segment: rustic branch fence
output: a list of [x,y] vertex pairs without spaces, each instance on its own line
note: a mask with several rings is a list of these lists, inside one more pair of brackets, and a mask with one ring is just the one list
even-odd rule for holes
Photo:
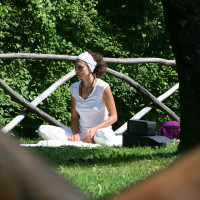
[[[89,198],[70,183],[57,175],[53,169],[46,164],[46,163],[31,152],[26,149],[19,147],[18,143],[7,136],[0,133],[0,155],[2,159],[0,161],[1,166],[0,181],[0,185],[2,189],[0,192],[1,199],[57,199],[55,200],[66,199],[89,200]],[[179,159],[165,169],[153,175],[137,184],[125,189],[118,194],[107,198],[107,200],[136,199],[144,199],[148,200],[155,199],[168,199],[175,200],[180,199],[184,200],[189,199],[199,199],[200,194],[199,190],[200,182],[199,170],[200,162],[200,149],[199,147],[184,155]],[[14,121],[11,127],[4,127],[5,133],[11,129],[24,118],[29,111],[36,113],[51,123],[58,123],[52,118],[36,107],[40,103],[65,82],[72,78],[75,74],[74,70],[73,70],[57,81],[30,103],[10,88],[4,81],[0,79],[0,87],[26,108],[12,121]],[[169,114],[171,111],[160,103],[174,93],[179,87],[178,83],[166,92],[157,98],[156,98],[132,79],[110,69],[108,69],[108,73],[122,79],[135,88],[145,96],[152,100],[152,102],[135,115],[132,119],[139,119],[151,110],[155,105],[173,118],[180,119],[173,113]],[[27,59],[35,57],[35,59],[41,59],[40,55],[22,54],[0,54],[0,59]],[[144,62],[145,59],[135,61],[134,59],[127,59],[133,63]],[[44,55],[45,59],[49,57],[57,59],[61,58],[58,56]],[[162,59],[158,63],[162,62],[176,64],[171,61],[166,61]],[[66,60],[74,60],[74,57],[66,56]],[[116,63],[121,63],[122,59],[115,59]],[[148,62],[158,61],[160,59],[150,60],[145,60]],[[124,131],[124,124],[121,128],[121,131]],[[109,63],[110,58],[104,59]],[[123,60],[124,64],[129,64],[124,60]],[[174,182],[174,176],[176,179]]]
[[[58,126],[65,127],[65,125],[38,108],[37,109],[37,105],[45,99],[64,83],[69,80],[75,75],[75,71],[73,70],[61,78],[57,81],[41,94],[37,98],[31,102],[29,102],[25,99],[19,95],[13,90],[0,78],[0,87],[16,101],[25,107],[25,109],[9,123],[4,127],[3,127],[1,131],[6,134],[7,133],[23,120],[29,111],[34,113],[49,123]],[[109,74],[114,76],[124,81],[133,87],[151,101],[152,103],[135,115],[132,119],[140,119],[151,110],[156,106],[158,108],[164,112],[174,120],[180,121],[180,118],[170,109],[161,102],[167,98],[175,92],[179,87],[178,83],[173,87],[166,92],[164,94],[157,98],[147,90],[138,83],[129,77],[112,69],[108,68],[107,71]],[[15,53],[11,54],[0,54],[0,59],[28,59],[51,60],[75,61],[76,57],[77,56],[61,55],[37,54],[32,54]],[[158,63],[169,66],[173,66],[176,64],[174,60],[169,60],[158,58],[129,58],[125,59],[117,58],[103,58],[107,63],[124,64],[129,64],[152,63]],[[115,131],[116,134],[121,134],[126,131],[127,127],[126,123]]]

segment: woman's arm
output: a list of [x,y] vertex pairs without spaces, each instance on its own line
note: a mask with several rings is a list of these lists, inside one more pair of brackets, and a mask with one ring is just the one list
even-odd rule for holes
[[97,126],[90,129],[86,132],[86,135],[90,138],[94,136],[97,130],[101,128],[105,128],[111,125],[117,121],[117,113],[115,103],[110,87],[106,87],[103,94],[103,100],[107,108],[109,115],[108,119],[107,119],[102,123]]
[[69,137],[68,140],[73,141],[78,141],[80,140],[79,131],[79,116],[75,108],[76,102],[75,103],[75,99],[71,94],[71,127],[73,134],[73,136]]
[[108,111],[109,115],[108,119],[106,120],[101,124],[97,126],[99,128],[97,129],[104,128],[111,125],[117,121],[117,114],[115,102],[111,91],[110,87],[106,87],[103,94],[103,99]]

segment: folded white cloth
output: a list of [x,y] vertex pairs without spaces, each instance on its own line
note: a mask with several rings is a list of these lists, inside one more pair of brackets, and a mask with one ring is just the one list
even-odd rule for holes
[[[20,146],[27,147],[56,147],[67,146],[84,147],[97,147],[102,145],[100,144],[95,144],[87,143],[80,141],[73,142],[68,140],[60,140],[53,139],[49,140],[42,140],[35,144],[20,144]],[[112,144],[107,146],[121,146],[122,144],[122,135],[116,135],[115,140]],[[97,140],[98,140],[97,136],[96,139]],[[105,145],[104,142],[103,145]]]

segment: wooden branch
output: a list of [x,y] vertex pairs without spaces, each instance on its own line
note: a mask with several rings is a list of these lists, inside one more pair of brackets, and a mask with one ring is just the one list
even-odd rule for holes
[[163,111],[173,119],[177,121],[180,121],[180,118],[170,109],[161,102],[153,95],[147,90],[144,88],[138,83],[129,77],[126,76],[121,73],[120,73],[109,68],[108,67],[107,72],[110,74],[118,78],[119,78],[127,83],[133,87],[138,91],[148,98],[149,99],[159,108]]
[[[36,106],[40,103],[56,90],[59,87],[64,83],[70,79],[75,75],[75,70],[73,70],[61,78],[52,85],[41,94],[37,97],[30,103],[35,106]],[[11,130],[18,124],[23,120],[28,113],[28,109],[24,109],[23,111],[10,122],[4,127],[1,130],[2,132],[7,133]]]
[[[154,108],[154,104],[152,103],[151,103],[144,108],[131,118],[132,119],[140,119],[146,114]],[[179,89],[179,83],[178,83],[166,92],[157,98],[158,100],[162,102],[163,101],[176,91]],[[127,123],[125,123],[115,131],[115,134],[119,134],[117,135],[124,133],[127,129]]]
[[35,200],[90,200],[84,194],[71,183],[60,176],[56,173],[54,168],[53,168],[40,157],[33,152],[28,149],[24,147],[20,147],[17,142],[7,135],[5,135],[0,132],[0,164],[1,168],[0,173],[0,200],[15,200],[13,199]]
[[65,60],[74,61],[76,60],[76,56],[62,55],[45,54],[41,54],[27,53],[9,53],[11,54],[7,53],[9,54],[0,54],[0,59],[27,59],[44,60]]
[[[67,60],[72,61],[76,60],[76,56],[62,55],[45,54],[21,53],[13,53],[9,54],[0,54],[0,59],[30,59],[49,60]],[[110,58],[104,57],[104,59],[107,63],[122,64],[131,64],[150,63],[159,63],[165,65],[173,66],[176,65],[175,61],[173,60],[168,60],[160,58]]]
[[13,90],[1,79],[0,80],[0,87],[14,99],[15,101],[19,103],[25,107],[30,111],[41,117],[43,119],[53,125],[59,126],[62,127],[67,127],[61,123],[54,118],[49,115],[33,105],[25,99],[19,95]]
[[104,60],[109,63],[120,64],[133,64],[150,63],[157,63],[169,66],[173,66],[176,65],[175,60],[168,60],[160,58],[123,58],[125,59],[119,58],[106,58],[105,56]]

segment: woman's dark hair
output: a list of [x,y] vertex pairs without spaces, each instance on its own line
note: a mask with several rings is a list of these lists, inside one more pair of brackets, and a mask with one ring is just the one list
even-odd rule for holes
[[95,61],[97,62],[97,66],[95,68],[93,72],[93,74],[95,74],[97,78],[104,78],[102,77],[106,74],[107,66],[106,62],[103,60],[103,56],[100,54],[96,52],[88,51],[92,56]]

